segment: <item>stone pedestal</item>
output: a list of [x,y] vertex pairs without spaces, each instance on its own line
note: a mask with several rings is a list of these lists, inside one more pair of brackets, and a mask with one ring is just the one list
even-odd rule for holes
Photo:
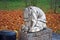
[[25,33],[21,32],[20,39],[21,40],[52,40],[52,30],[48,28],[45,29],[38,32],[32,33]]

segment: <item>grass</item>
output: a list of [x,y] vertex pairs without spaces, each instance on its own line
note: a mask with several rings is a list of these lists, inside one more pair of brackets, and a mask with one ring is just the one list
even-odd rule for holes
[[[6,2],[0,1],[0,10],[7,10],[20,9],[24,9],[25,7],[25,2],[21,1],[22,2],[18,1],[8,1]],[[43,0],[42,0],[35,5],[37,6],[44,10],[45,12],[48,11],[49,7],[50,7],[47,1]],[[29,4],[29,3],[28,2],[28,4]]]
[[23,9],[25,7],[25,3],[21,2],[16,2],[18,1],[12,2],[11,1],[5,2],[5,3],[0,1],[0,10],[8,10],[19,9]]
[[[0,10],[9,10],[20,9],[24,9],[25,7],[26,6],[24,1],[4,1],[6,2],[0,1]],[[41,8],[41,10],[42,8],[44,12],[47,12],[50,8],[50,3],[49,5],[50,0],[39,0],[36,5],[37,6]],[[60,12],[60,9],[58,7],[57,11]],[[28,2],[28,4],[29,4],[29,3]]]

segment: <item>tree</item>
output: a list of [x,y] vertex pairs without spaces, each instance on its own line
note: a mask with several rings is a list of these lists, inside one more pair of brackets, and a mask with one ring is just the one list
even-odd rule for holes
[[55,0],[54,3],[54,13],[56,13],[56,11],[57,5],[56,7],[57,3],[57,0]]
[[31,5],[36,6],[37,2],[37,0],[31,0]]
[[26,7],[29,5],[30,1],[31,0],[24,0],[24,1],[26,5]]

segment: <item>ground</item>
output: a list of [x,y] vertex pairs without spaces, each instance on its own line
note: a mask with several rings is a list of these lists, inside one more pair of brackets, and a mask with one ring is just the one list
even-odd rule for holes
[[[16,10],[8,10],[10,11],[4,10],[0,10],[0,30],[12,30],[16,32],[17,31],[21,29],[22,24],[24,24],[23,17],[23,10],[18,9]],[[56,13],[48,13],[50,12],[46,13],[47,25],[47,26],[53,30],[53,31],[54,32],[59,33],[59,35],[54,33],[53,33],[52,37],[53,40],[60,40],[60,15],[59,13],[55,14]],[[17,34],[18,36],[18,33]]]
[[[16,10],[9,10],[11,11],[4,10],[0,10],[0,20],[1,18],[0,23],[0,29],[5,29],[16,30],[20,29],[21,25],[21,24],[25,23],[23,21],[23,10],[18,9]],[[54,14],[56,13],[48,13],[50,12],[46,13],[47,25],[49,28],[53,29],[54,32],[56,32],[60,33],[60,14],[58,13]]]
[[53,33],[52,36],[52,40],[60,40],[60,34]]

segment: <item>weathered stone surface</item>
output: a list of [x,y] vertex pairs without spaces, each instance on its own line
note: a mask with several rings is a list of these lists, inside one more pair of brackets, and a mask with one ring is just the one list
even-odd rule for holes
[[37,32],[41,30],[42,30],[42,29],[47,27],[46,24],[46,18],[45,14],[42,9],[38,8],[40,7],[32,6],[27,6],[29,7],[25,8],[24,13],[24,18],[25,24],[24,25],[30,29],[29,32]]
[[42,30],[38,32],[32,33],[25,33],[21,32],[21,35],[20,40],[52,40],[52,30],[48,28],[44,29],[46,30]]

